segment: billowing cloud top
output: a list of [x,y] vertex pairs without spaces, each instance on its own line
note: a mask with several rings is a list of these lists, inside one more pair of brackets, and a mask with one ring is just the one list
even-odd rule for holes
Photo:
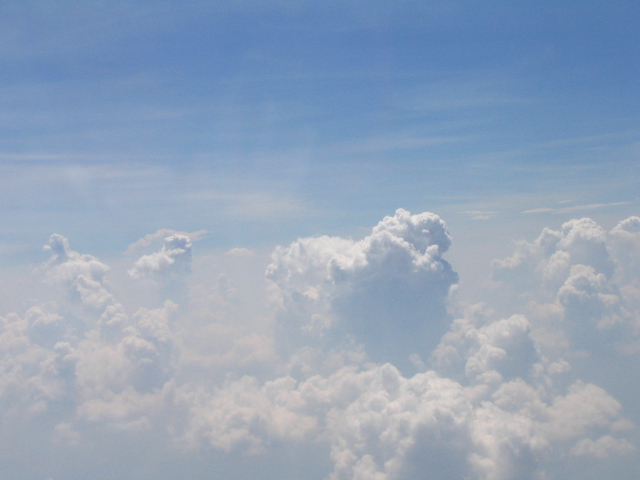
[[568,343],[574,348],[601,349],[609,347],[622,351],[636,350],[640,323],[636,314],[638,306],[638,257],[640,246],[639,217],[630,217],[608,232],[592,220],[585,218],[564,223],[559,231],[545,229],[535,242],[522,242],[514,255],[494,263],[495,278],[504,282],[504,287],[511,289],[520,303],[524,302],[530,315],[538,320],[538,327],[556,347]]
[[178,275],[189,273],[191,268],[192,254],[192,244],[189,236],[177,234],[165,238],[163,248],[159,251],[149,255],[145,255],[140,258],[129,272],[133,278],[148,277],[159,280]]
[[446,330],[449,320],[446,310],[446,301],[450,287],[457,282],[457,275],[442,257],[451,244],[451,238],[443,221],[436,215],[429,213],[414,215],[400,208],[393,216],[385,217],[372,231],[370,235],[359,241],[334,237],[304,238],[274,252],[273,261],[267,269],[267,277],[275,283],[283,307],[280,316],[280,328],[294,343],[303,338],[307,341],[314,341],[319,337],[329,339],[329,344],[335,345],[336,339],[351,335],[359,342],[364,342],[371,357],[381,361],[391,361],[399,365],[405,365],[410,354],[428,353]]
[[[275,250],[267,269],[268,293],[239,288],[237,280],[218,273],[191,287],[189,304],[181,306],[168,300],[154,308],[128,310],[114,295],[107,280],[109,268],[95,257],[75,252],[63,236],[52,235],[48,249],[52,258],[41,268],[47,280],[63,287],[66,300],[31,306],[24,314],[9,313],[0,321],[0,457],[14,478],[82,478],[104,458],[118,455],[123,461],[103,466],[103,478],[174,478],[177,471],[185,478],[230,478],[241,464],[248,477],[403,480],[419,478],[488,480],[543,479],[563,471],[578,479],[583,464],[603,469],[634,456],[636,427],[626,415],[635,400],[628,389],[611,381],[604,387],[591,379],[590,358],[626,359],[626,365],[638,365],[640,218],[628,218],[609,232],[587,218],[568,222],[559,231],[545,229],[537,240],[520,244],[515,254],[495,263],[495,277],[508,299],[494,310],[485,305],[457,306],[464,314],[454,319],[447,313],[448,291],[459,279],[442,255],[452,243],[444,223],[436,214],[399,211],[384,219],[361,241],[336,237],[303,238]],[[183,275],[194,261],[188,236],[168,236],[161,251],[138,259],[130,274],[134,277]],[[276,309],[245,307],[259,295],[262,301],[276,301]],[[226,261],[258,261],[258,257],[223,256]],[[11,465],[32,465],[28,474]],[[289,458],[297,458],[301,467],[292,466]]]
[[91,255],[85,255],[72,251],[66,238],[58,234],[53,234],[50,238],[49,245],[45,246],[45,251],[51,252],[51,257],[45,267],[46,276],[49,281],[66,289],[68,294],[73,297],[80,296],[83,303],[99,308],[112,301],[111,295],[102,285],[105,274],[109,271],[109,267]]

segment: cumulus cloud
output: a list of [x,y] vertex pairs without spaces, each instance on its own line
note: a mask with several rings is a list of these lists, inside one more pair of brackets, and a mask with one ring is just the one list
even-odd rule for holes
[[103,287],[104,276],[109,271],[109,267],[91,255],[81,254],[70,249],[68,240],[60,234],[54,234],[50,238],[48,245],[44,247],[45,251],[51,252],[51,257],[43,268],[46,279],[53,284],[63,287],[71,297],[79,297],[82,302],[98,309],[113,301],[112,295]]
[[537,355],[534,342],[530,337],[531,325],[527,318],[522,315],[517,315],[504,319],[489,319],[481,307],[477,310],[471,310],[468,315],[454,321],[450,330],[443,338],[437,349],[433,353],[433,361],[440,371],[460,379],[464,378],[474,383],[499,383],[517,378],[528,378]]
[[164,239],[164,245],[161,250],[152,254],[140,257],[135,263],[134,267],[129,270],[129,274],[135,278],[147,277],[159,280],[163,280],[173,277],[190,273],[191,269],[192,253],[192,246],[191,239],[185,235],[172,235]]
[[572,449],[570,453],[575,456],[580,456],[595,457],[601,459],[605,459],[613,456],[629,454],[636,450],[635,446],[625,439],[617,439],[609,435],[605,435],[596,440],[588,439],[584,439],[577,443]]
[[[231,273],[217,272],[192,286],[186,306],[167,300],[157,306],[128,308],[114,295],[107,279],[109,267],[93,256],[72,251],[66,238],[53,234],[48,249],[52,256],[39,271],[46,280],[62,288],[65,299],[31,306],[24,314],[10,313],[0,318],[0,460],[15,454],[35,467],[33,478],[46,478],[55,468],[56,478],[79,478],[83,460],[91,464],[131,446],[133,454],[125,462],[133,478],[174,478],[164,458],[185,465],[183,476],[198,478],[230,478],[240,462],[249,476],[264,478],[264,467],[300,455],[302,465],[290,478],[405,480],[418,478],[487,480],[548,479],[559,463],[587,457],[606,465],[635,453],[634,424],[627,417],[627,404],[589,377],[583,359],[600,350],[626,358],[637,358],[637,352],[627,347],[637,339],[640,218],[626,219],[609,232],[587,218],[568,222],[559,230],[545,229],[536,240],[519,244],[514,254],[495,262],[495,278],[513,298],[503,306],[469,305],[455,318],[446,310],[457,275],[443,257],[453,240],[438,215],[397,210],[359,240],[335,237],[302,238],[275,250],[266,271],[268,293],[251,316],[245,306],[259,291],[245,289]],[[189,237],[172,234],[159,252],[139,258],[130,274],[160,279],[184,276],[201,259],[193,258]],[[226,261],[259,263],[259,256],[221,256]],[[122,478],[122,470],[105,464],[105,478]],[[67,452],[58,464],[42,452]],[[18,451],[11,442],[41,446]],[[143,451],[149,451],[149,464],[142,464]]]
[[546,292],[553,295],[568,275],[571,265],[582,264],[591,266],[599,273],[610,276],[614,267],[613,261],[607,248],[607,232],[591,219],[585,218],[564,223],[560,231],[546,228],[534,242],[520,242],[514,255],[494,262],[494,277],[525,292],[533,292],[537,294]]
[[380,361],[388,360],[402,366],[407,365],[411,353],[428,354],[446,329],[449,321],[446,306],[449,290],[457,282],[458,276],[442,256],[451,245],[451,238],[443,221],[436,215],[429,213],[411,215],[408,211],[400,209],[394,215],[386,217],[363,239],[358,241],[335,237],[304,238],[274,252],[271,265],[267,268],[267,277],[274,282],[283,308],[280,327],[284,334],[294,337],[294,342],[300,342],[299,335],[310,341],[327,337],[333,345],[336,338],[348,335],[365,344],[371,357]]
[[191,241],[197,241],[204,237],[208,232],[205,230],[201,230],[194,232],[177,231],[172,229],[158,229],[154,234],[149,234],[129,245],[125,253],[127,255],[132,254],[141,249],[149,246],[156,241],[165,239],[167,237],[174,235],[181,235],[188,236]]
[[585,218],[565,222],[560,230],[544,229],[541,235],[533,242],[522,242],[513,256],[494,261],[494,278],[501,282],[501,288],[509,289],[518,302],[527,306],[524,310],[537,318],[536,326],[540,335],[544,328],[559,345],[565,337],[572,348],[590,350],[606,348],[631,351],[639,333],[638,300],[638,266],[640,233],[638,227],[640,220],[635,216],[622,222],[609,232],[592,220]]
[[632,286],[637,288],[640,284],[640,217],[633,216],[619,223],[616,227],[611,230],[609,238],[609,246],[616,261],[618,280],[622,286]]

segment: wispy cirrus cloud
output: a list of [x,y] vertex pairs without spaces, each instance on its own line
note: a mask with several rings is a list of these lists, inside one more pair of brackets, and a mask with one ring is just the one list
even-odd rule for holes
[[588,212],[590,211],[604,209],[630,205],[632,203],[628,201],[624,201],[620,202],[598,203],[580,205],[576,205],[568,207],[555,207],[557,208],[545,207],[537,208],[521,211],[521,213],[526,214],[548,213],[559,214],[571,214],[577,212]]
[[496,217],[498,213],[497,211],[487,210],[473,210],[469,211],[464,211],[465,214],[470,216],[474,220],[488,220]]

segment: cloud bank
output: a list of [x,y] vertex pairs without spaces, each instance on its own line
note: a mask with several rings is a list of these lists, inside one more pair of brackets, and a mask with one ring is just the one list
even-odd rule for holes
[[[604,471],[633,457],[638,448],[633,401],[623,381],[603,386],[592,378],[589,367],[605,356],[636,365],[640,351],[640,217],[630,217],[608,232],[590,219],[571,220],[557,230],[545,229],[536,240],[521,242],[513,253],[494,262],[494,283],[504,298],[499,305],[459,305],[452,293],[461,280],[444,257],[453,241],[443,220],[433,213],[415,214],[401,209],[380,221],[362,240],[325,236],[299,239],[275,249],[267,266],[263,288],[246,288],[228,272],[191,279],[202,260],[194,256],[188,235],[170,235],[160,251],[140,257],[128,271],[133,281],[153,280],[161,302],[128,310],[113,292],[108,266],[92,256],[75,252],[65,237],[53,234],[46,249],[52,256],[36,272],[59,297],[0,317],[0,459],[12,478],[104,478],[270,478],[409,480],[414,478],[499,480],[585,477],[580,465],[589,462]],[[223,255],[227,261],[260,262],[259,255]],[[169,291],[177,278],[186,292],[179,304]],[[624,366],[609,376],[624,379]]]

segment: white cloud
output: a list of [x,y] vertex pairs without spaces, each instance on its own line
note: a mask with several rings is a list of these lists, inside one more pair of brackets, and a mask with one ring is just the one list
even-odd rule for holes
[[[637,287],[640,235],[637,231],[638,217],[630,217],[608,232],[592,220],[585,218],[564,223],[561,230],[544,229],[541,235],[533,242],[519,243],[515,255],[494,262],[494,278],[501,281],[501,288],[509,289],[519,304],[526,306],[520,311],[527,312],[536,318],[535,327],[539,337],[553,332],[550,339],[558,345],[564,342],[563,336],[569,341],[568,345],[575,350],[600,351],[607,349],[634,351],[633,345],[640,333],[638,321],[640,293]],[[517,308],[514,303],[510,308]]]
[[191,240],[188,236],[176,234],[165,238],[164,245],[161,250],[149,255],[144,255],[137,260],[133,268],[129,270],[129,274],[135,278],[147,277],[160,281],[164,281],[179,276],[190,273],[191,269],[192,253],[192,245]]
[[[64,236],[51,236],[51,258],[38,272],[67,294],[58,301],[31,306],[23,315],[12,313],[0,318],[0,426],[7,438],[36,439],[52,448],[84,453],[89,462],[115,452],[119,443],[144,445],[161,456],[174,459],[243,459],[259,478],[261,467],[284,451],[305,451],[316,463],[308,478],[407,480],[429,473],[432,478],[465,478],[476,480],[544,479],[562,459],[587,456],[605,463],[635,452],[633,422],[626,418],[625,403],[589,379],[584,364],[599,349],[626,359],[638,354],[618,347],[638,337],[637,274],[640,220],[629,218],[609,232],[587,219],[568,222],[558,231],[545,229],[537,240],[519,244],[515,254],[495,263],[497,279],[510,284],[504,295],[515,295],[508,313],[482,305],[467,306],[455,320],[446,310],[457,275],[442,256],[452,243],[444,223],[437,215],[400,210],[383,220],[362,240],[331,237],[303,238],[275,250],[267,272],[270,299],[280,302],[267,308],[264,290],[248,289],[235,274],[212,270],[214,261],[260,263],[259,255],[192,258],[189,237],[170,235],[161,250],[138,260],[133,270],[138,276],[181,277],[193,266],[199,272],[198,283],[189,285],[189,302],[180,305],[168,300],[153,308],[138,306],[129,311],[114,295],[107,280],[109,267],[93,256],[73,252]],[[37,449],[22,453],[45,477],[52,461]],[[157,479],[170,477],[160,466],[149,468]],[[552,340],[565,338],[566,343],[551,349]],[[78,467],[81,459],[68,461],[68,470]],[[610,343],[593,343],[607,334]],[[255,312],[245,305],[255,301]]]
[[359,241],[334,237],[323,237],[299,239],[288,247],[276,249],[266,275],[275,283],[282,304],[281,327],[294,343],[314,341],[318,338],[328,339],[333,345],[336,338],[353,335],[357,341],[365,344],[371,357],[380,361],[390,360],[400,366],[407,366],[409,354],[416,353],[428,355],[446,329],[449,321],[446,306],[449,290],[457,281],[457,275],[442,257],[451,244],[451,238],[443,221],[436,215],[429,213],[414,215],[400,208],[393,216],[385,217],[372,231],[370,235]]
[[609,435],[605,435],[596,440],[588,439],[584,439],[577,443],[572,449],[570,453],[575,456],[580,456],[595,457],[601,459],[605,459],[612,456],[623,455],[632,453],[636,450],[635,446],[625,439],[617,439]]
[[99,308],[114,300],[107,290],[103,288],[102,284],[105,274],[109,271],[109,267],[90,255],[83,255],[71,250],[67,239],[61,235],[55,234],[50,237],[49,245],[45,246],[45,251],[51,252],[51,258],[44,267],[45,278],[52,283],[63,287],[71,297],[80,297],[82,302],[94,307]]
[[[630,202],[620,202],[600,203],[592,204],[576,205],[569,207],[554,208],[544,207],[524,210],[520,213],[527,214],[547,213],[562,214],[568,214],[576,212],[583,212],[608,208],[613,207],[629,205]],[[563,203],[571,203],[569,202],[560,202]]]
[[528,214],[541,213],[547,213],[552,212],[555,210],[554,209],[546,207],[539,207],[541,208],[537,208],[525,210],[520,213]]
[[468,211],[464,212],[465,214],[470,215],[470,217],[474,220],[488,220],[493,218],[499,213],[495,211],[483,210],[471,210],[473,211]]
[[187,236],[192,242],[202,239],[208,232],[205,230],[201,230],[194,232],[188,232],[178,231],[171,229],[158,229],[155,233],[146,235],[144,237],[129,245],[125,253],[126,255],[135,253],[137,251],[142,248],[147,247],[157,240],[162,240],[173,235],[180,235]]
[[617,263],[616,275],[620,284],[640,287],[640,217],[633,216],[621,222],[611,230],[609,238],[610,242],[609,246]]

